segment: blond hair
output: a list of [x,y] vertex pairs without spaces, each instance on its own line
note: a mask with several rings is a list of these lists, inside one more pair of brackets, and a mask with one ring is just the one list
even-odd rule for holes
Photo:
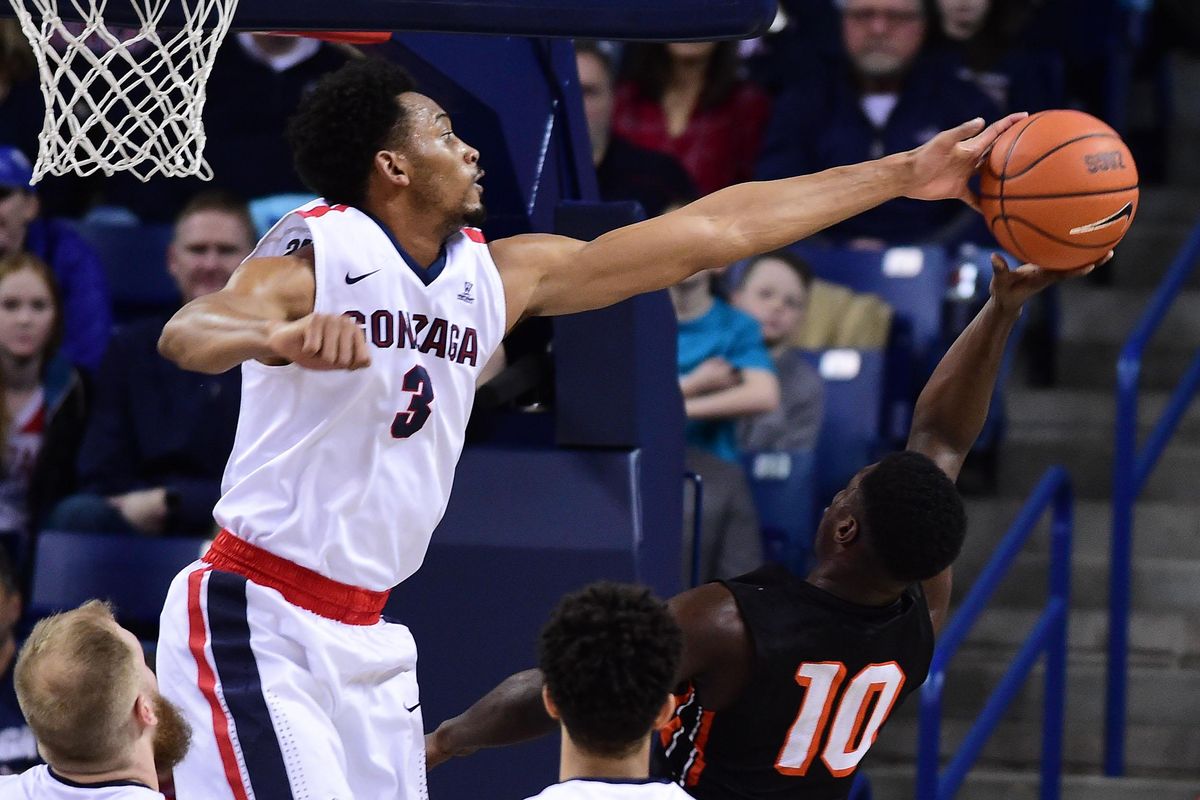
[[110,605],[93,599],[74,610],[50,616],[37,623],[18,655],[13,678],[20,707],[38,742],[41,754],[53,766],[116,766],[126,755],[126,751],[135,736],[132,713],[139,690],[140,663],[127,642],[119,634]]

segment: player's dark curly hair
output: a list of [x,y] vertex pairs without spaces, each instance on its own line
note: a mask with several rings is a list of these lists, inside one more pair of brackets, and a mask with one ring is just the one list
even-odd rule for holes
[[610,758],[625,755],[644,741],[673,685],[682,649],[682,634],[664,604],[643,587],[600,582],[563,598],[540,633],[539,661],[545,684],[573,741],[585,751]]
[[288,123],[286,134],[298,174],[307,186],[330,202],[362,206],[375,153],[404,135],[405,114],[397,99],[398,94],[415,90],[415,83],[406,71],[397,65],[377,58],[366,58],[352,61],[323,77],[303,99]]
[[912,451],[888,454],[861,481],[862,504],[864,508],[866,540],[886,571],[896,580],[906,582],[922,581],[937,575],[956,559],[963,545],[967,522],[963,503],[953,482],[930,458]]

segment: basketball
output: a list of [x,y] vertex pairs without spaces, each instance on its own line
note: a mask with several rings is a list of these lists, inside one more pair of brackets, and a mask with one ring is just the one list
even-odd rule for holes
[[1052,110],[1031,115],[1000,136],[981,168],[980,206],[989,227],[999,244],[1022,260],[1053,270],[1071,270],[1096,262],[1119,243],[1129,229],[1137,209],[1139,195],[1137,170],[1128,147],[1111,127],[1089,114],[1072,110]]

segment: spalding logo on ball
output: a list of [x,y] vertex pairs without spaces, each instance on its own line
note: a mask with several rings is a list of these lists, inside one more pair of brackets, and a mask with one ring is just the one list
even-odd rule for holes
[[1000,245],[1024,261],[1060,271],[1078,268],[1098,261],[1124,237],[1136,213],[1139,195],[1137,170],[1127,146],[1110,126],[1090,115],[1074,110],[1053,110],[1034,114],[1013,126],[999,138],[981,168],[980,205],[989,226]]

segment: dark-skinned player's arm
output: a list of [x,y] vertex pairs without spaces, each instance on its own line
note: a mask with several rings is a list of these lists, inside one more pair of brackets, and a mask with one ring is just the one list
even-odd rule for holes
[[357,369],[369,365],[369,355],[363,333],[353,320],[342,315],[314,314],[315,281],[311,248],[306,248],[293,255],[250,259],[238,267],[223,290],[197,298],[184,306],[166,323],[158,345],[159,353],[184,369],[211,374],[222,373],[245,361],[256,360],[272,365],[295,363],[310,369]]
[[[723,699],[733,700],[750,669],[750,643],[731,593],[720,584],[708,584],[677,595],[667,604],[683,633],[683,648],[677,683],[693,682],[704,686],[706,706],[721,707]],[[557,730],[560,725],[548,715],[542,701],[543,678],[539,669],[530,669],[510,676],[461,714],[443,722],[426,737],[427,768],[432,768],[453,757],[466,756],[480,749],[510,745],[540,737]]]
[[607,306],[634,295],[668,287],[701,270],[720,267],[789,244],[899,196],[928,200],[956,198],[975,204],[966,183],[979,162],[999,135],[1026,115],[1014,113],[986,128],[979,118],[941,133],[917,149],[872,161],[793,178],[734,185],[660,217],[618,229],[587,243],[560,236],[533,234],[497,241],[491,245],[491,253],[504,278],[509,328],[524,317],[573,313]]
[[[1055,282],[1091,271],[1091,266],[1069,272],[1051,272],[1028,264],[1011,271],[1000,256],[994,254],[990,299],[945,354],[917,400],[907,447],[930,458],[953,480],[957,480],[964,461],[983,427],[1008,339],[1026,301],[1038,292]],[[939,632],[946,621],[952,585],[952,566],[923,583],[935,632]]]

